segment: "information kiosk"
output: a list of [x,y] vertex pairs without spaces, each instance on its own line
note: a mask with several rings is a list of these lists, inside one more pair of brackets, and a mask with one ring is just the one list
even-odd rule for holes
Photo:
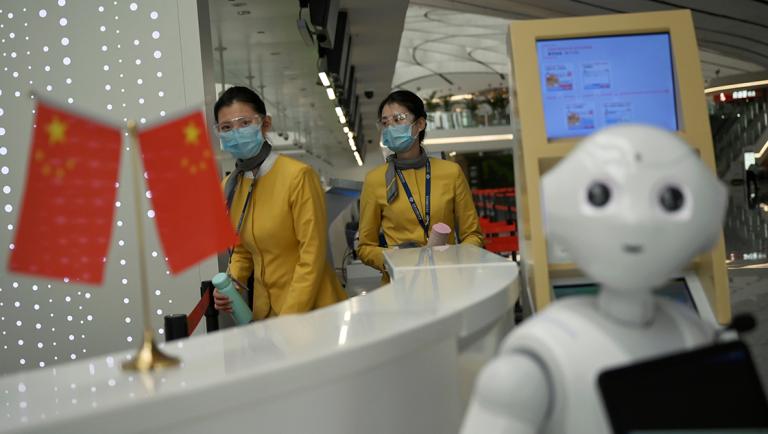
[[[527,306],[533,312],[541,309],[575,283],[588,285],[579,271],[556,246],[548,246],[544,236],[540,192],[540,177],[570,151],[581,138],[606,126],[621,123],[645,123],[676,132],[697,151],[706,165],[715,170],[714,154],[705,101],[698,52],[691,15],[687,10],[514,22],[510,27],[509,45],[512,61],[510,84],[513,114],[515,168],[522,272]],[[701,315],[725,324],[731,317],[723,237],[710,252],[696,258],[677,282],[686,288]]]

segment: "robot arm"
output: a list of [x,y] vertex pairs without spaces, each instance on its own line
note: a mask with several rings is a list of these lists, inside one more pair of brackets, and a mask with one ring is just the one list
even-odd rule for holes
[[476,382],[473,396],[469,404],[461,430],[462,434],[517,434],[539,432],[552,400],[550,382],[546,370],[536,358],[523,352],[512,352],[498,355],[482,370]]

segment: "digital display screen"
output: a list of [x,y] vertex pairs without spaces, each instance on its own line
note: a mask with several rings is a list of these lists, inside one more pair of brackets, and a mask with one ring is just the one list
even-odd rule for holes
[[[684,278],[680,277],[672,280],[654,292],[658,295],[668,297],[685,305],[696,311],[698,311],[687,284]],[[597,295],[600,286],[595,283],[584,283],[582,284],[569,284],[555,285],[553,291],[555,299],[578,295]]]
[[669,33],[547,40],[540,40],[536,43],[547,140],[585,136],[609,125],[621,123],[646,123],[671,131],[678,130],[674,75]]
[[747,348],[742,342],[736,341],[702,348],[602,372],[598,378],[602,399],[614,433],[765,433],[768,429],[768,405],[757,371]]

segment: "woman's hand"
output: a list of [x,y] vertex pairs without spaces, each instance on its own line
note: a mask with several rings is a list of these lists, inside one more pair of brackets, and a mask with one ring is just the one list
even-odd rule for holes
[[227,296],[220,293],[216,287],[213,293],[214,302],[214,306],[216,310],[225,312],[232,313],[232,309],[231,300]]

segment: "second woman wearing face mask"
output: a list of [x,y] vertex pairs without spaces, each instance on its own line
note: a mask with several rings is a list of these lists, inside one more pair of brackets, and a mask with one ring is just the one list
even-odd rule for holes
[[[223,93],[214,107],[216,129],[222,148],[236,158],[235,169],[224,182],[225,196],[232,224],[237,228],[239,239],[230,256],[229,274],[244,284],[253,273],[254,280],[253,319],[286,314],[304,312],[345,299],[346,295],[326,259],[327,245],[327,229],[324,193],[314,169],[304,163],[275,153],[264,136],[272,124],[264,104],[256,93],[246,87],[231,87]],[[231,311],[230,300],[216,291],[214,295],[215,308],[225,311]]]
[[[394,154],[387,157],[387,162],[368,173],[365,180],[361,197],[358,255],[363,262],[384,272],[383,249],[401,246],[426,245],[432,225],[443,222],[452,228],[448,243],[465,243],[482,247],[483,238],[469,187],[461,168],[455,163],[439,159],[428,158],[422,147],[426,125],[426,114],[422,100],[412,92],[402,90],[393,92],[381,102],[378,112],[378,124],[381,130],[382,143]],[[386,247],[380,244],[380,232],[386,241]]]

